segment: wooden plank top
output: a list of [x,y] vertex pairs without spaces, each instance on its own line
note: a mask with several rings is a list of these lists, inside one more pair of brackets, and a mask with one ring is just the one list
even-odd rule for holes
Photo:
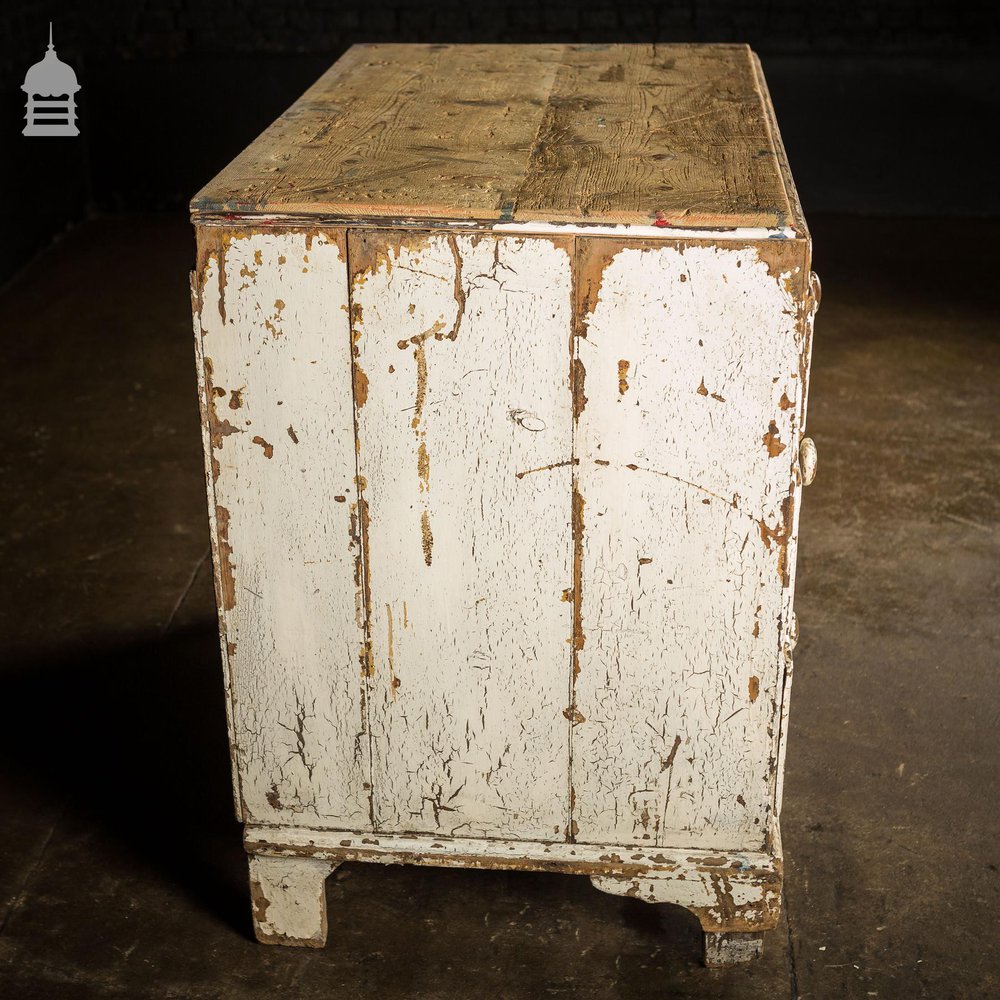
[[353,46],[284,114],[194,197],[190,207],[196,220],[212,216],[293,216],[329,220],[472,222],[514,230],[519,225],[630,226],[695,229],[774,229],[806,233],[757,57],[743,45],[497,45],[373,44]]

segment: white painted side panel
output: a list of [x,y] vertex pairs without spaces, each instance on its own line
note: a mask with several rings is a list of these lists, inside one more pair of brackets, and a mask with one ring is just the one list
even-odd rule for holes
[[378,830],[430,832],[475,837],[553,838],[562,836],[568,820],[568,702],[571,620],[570,464],[572,415],[569,388],[571,309],[571,241],[351,231],[353,329],[357,338],[359,462],[367,511],[370,611],[374,811]]
[[365,830],[369,824],[369,758],[359,653],[363,640],[362,616],[358,610],[355,463],[346,264],[343,232],[309,235],[288,232],[229,238],[209,257],[201,278],[201,324],[216,508],[217,578],[228,655],[235,743],[247,818],[264,823],[299,823]]
[[[582,603],[583,642],[575,685],[573,755],[576,837],[583,842],[654,844],[687,843],[722,849],[759,849],[770,825],[780,690],[779,633],[788,574],[786,551],[801,379],[797,305],[785,276],[770,273],[755,247],[682,246],[619,250],[604,268],[576,351],[586,371],[584,407],[576,431],[577,477],[583,502]],[[580,241],[580,256],[587,274],[587,253],[598,253],[597,241]]]

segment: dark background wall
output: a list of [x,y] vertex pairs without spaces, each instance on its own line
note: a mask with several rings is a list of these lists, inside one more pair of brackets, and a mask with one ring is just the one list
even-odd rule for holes
[[[1000,186],[983,150],[999,119],[1000,3],[971,0],[688,0],[682,3],[631,3],[626,0],[465,0],[366,0],[287,0],[118,0],[97,4],[74,0],[8,3],[0,7],[0,181],[8,195],[6,239],[0,242],[0,282],[61,231],[88,212],[176,208],[290,104],[347,46],[357,41],[692,41],[747,41],[761,56],[806,212],[943,215],[1000,215]],[[80,139],[23,138],[24,94],[19,90],[26,69],[44,54],[50,18],[59,55],[77,69]]]

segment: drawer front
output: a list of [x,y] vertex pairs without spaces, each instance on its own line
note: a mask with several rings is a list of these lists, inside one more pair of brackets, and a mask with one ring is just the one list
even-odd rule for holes
[[737,849],[764,843],[773,809],[779,716],[782,694],[782,628],[790,611],[792,540],[797,488],[793,470],[804,403],[804,336],[800,306],[806,275],[802,246],[685,244],[626,247],[607,240],[579,240],[580,322],[576,347],[585,398],[574,435],[579,516],[579,611],[581,631],[574,684],[572,754],[575,836],[588,843],[691,844]]

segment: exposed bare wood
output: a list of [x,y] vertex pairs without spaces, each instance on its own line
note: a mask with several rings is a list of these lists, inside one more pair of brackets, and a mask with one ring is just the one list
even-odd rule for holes
[[752,52],[740,45],[376,45],[353,46],[302,98],[191,201],[194,213],[283,214],[352,218],[474,220],[488,224],[545,221],[707,227],[803,227]]
[[261,943],[306,947],[323,947],[327,936],[327,917],[325,895],[325,880],[339,864],[318,858],[286,857],[251,855],[249,859],[250,887],[255,935]]

